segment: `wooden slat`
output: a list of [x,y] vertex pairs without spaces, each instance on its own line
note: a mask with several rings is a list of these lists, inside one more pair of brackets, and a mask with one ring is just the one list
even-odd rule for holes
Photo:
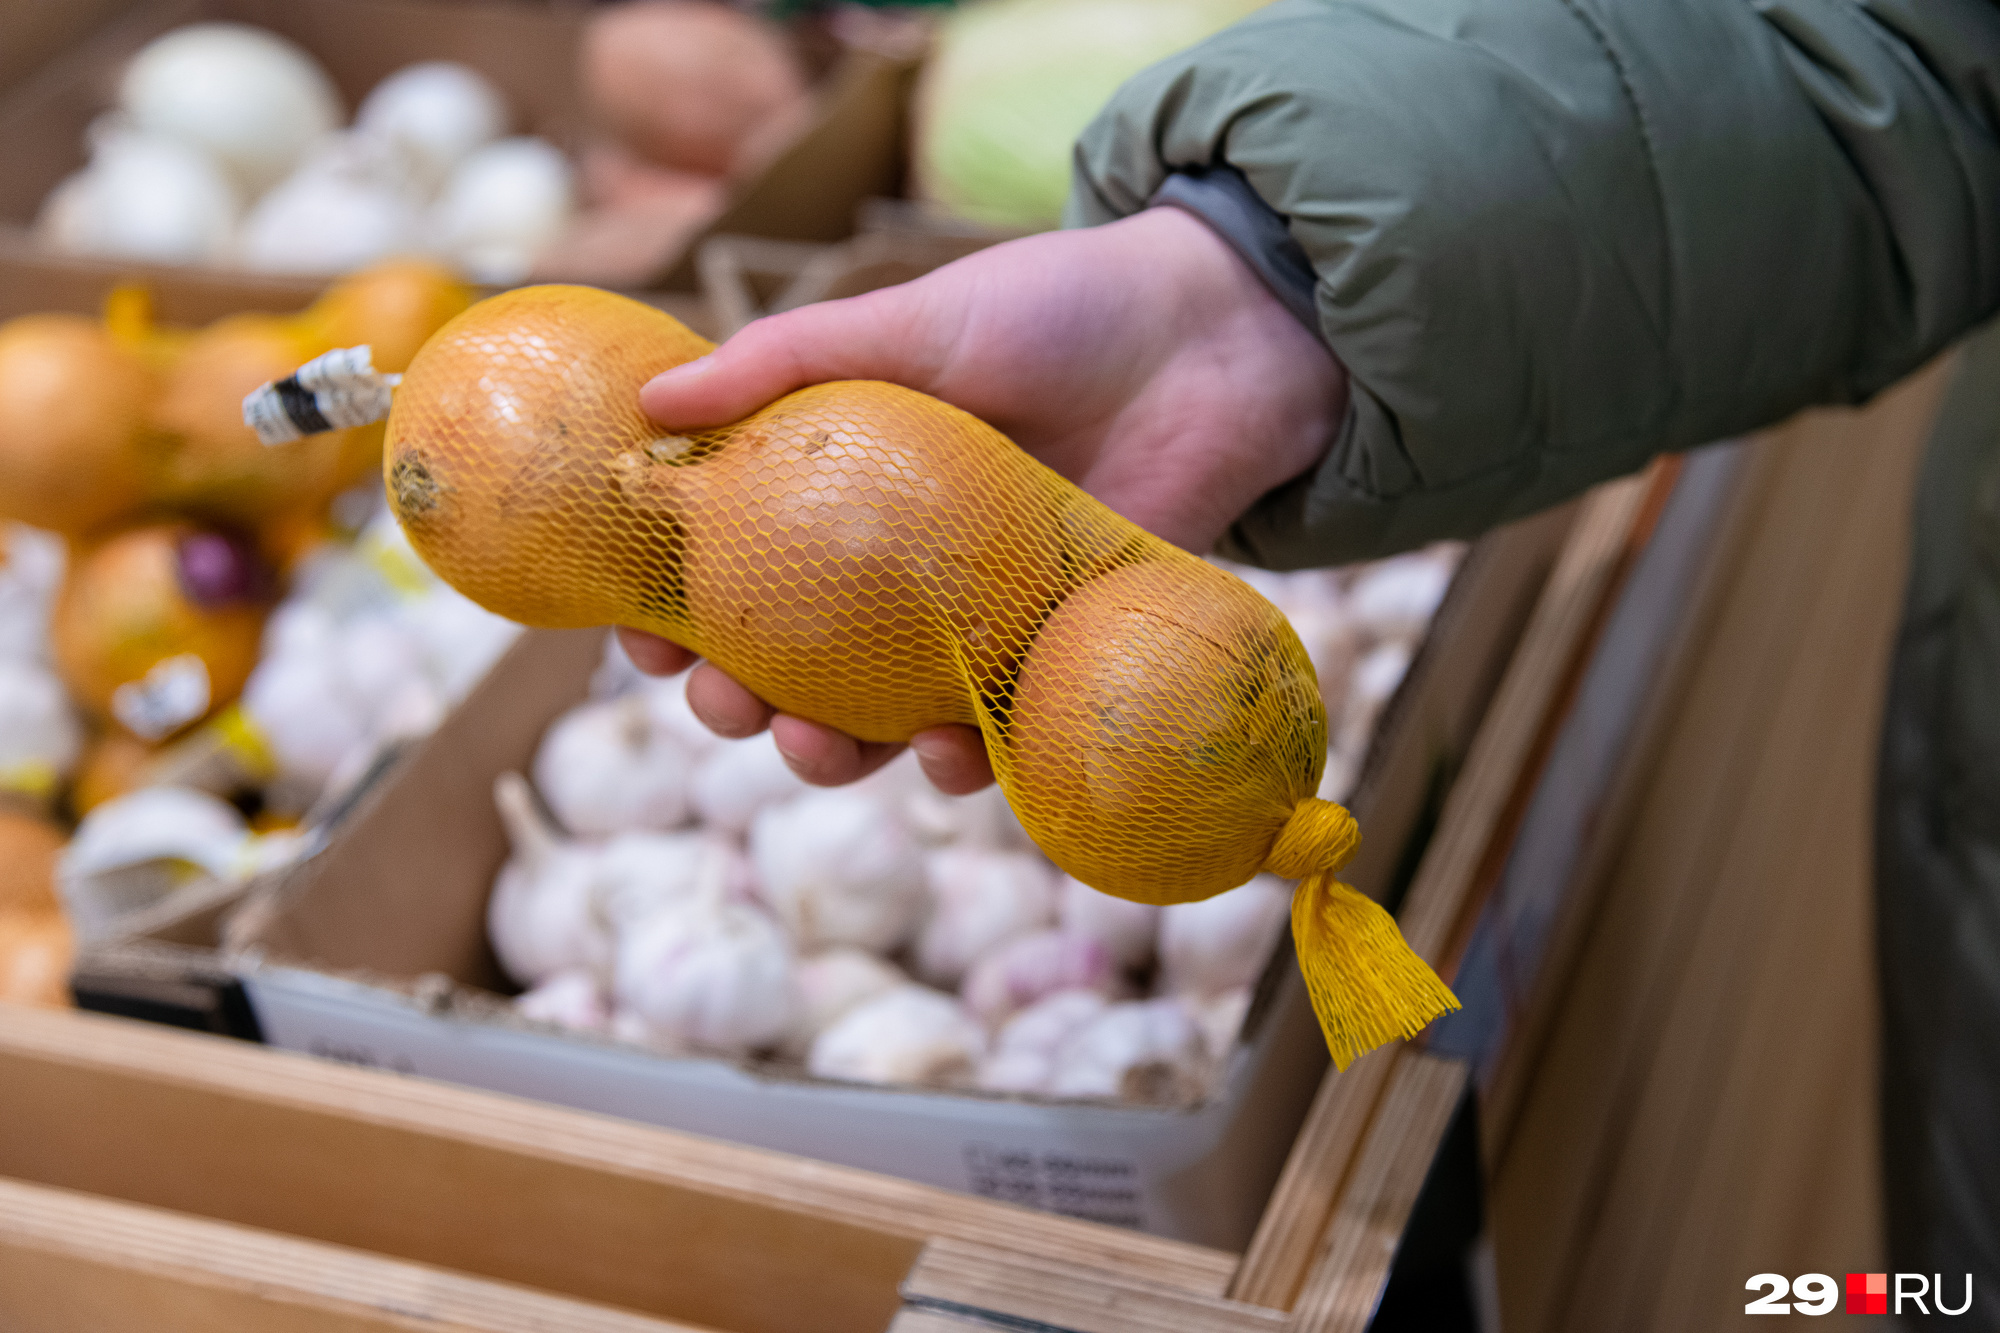
[[992,1246],[941,1239],[928,1244],[901,1289],[906,1304],[957,1318],[980,1316],[1076,1333],[1274,1333],[1288,1325],[1281,1312],[1210,1296],[1201,1296],[1134,1279],[1124,1273],[1013,1253]]
[[[1540,769],[1604,619],[1673,482],[1677,466],[1670,462],[1595,489],[1586,500],[1444,806],[1437,833],[1426,851],[1399,918],[1412,947],[1449,976],[1458,948],[1497,876]],[[1383,1052],[1326,1077],[1229,1293],[1238,1300],[1279,1308],[1292,1308],[1384,1088],[1391,1055]]]
[[1465,1063],[1407,1050],[1400,1053],[1387,1090],[1287,1326],[1294,1333],[1363,1333],[1372,1317],[1388,1278],[1390,1267],[1420,1190],[1461,1099],[1468,1075]]
[[831,1165],[501,1096],[348,1067],[219,1039],[74,1014],[0,1008],[0,1173],[374,1251],[743,1333],[804,1329],[879,1331],[897,1310],[896,1285],[932,1237],[963,1238],[1115,1272],[1191,1294],[1219,1295],[1234,1265],[1233,1255]]
[[1613,599],[1672,484],[1677,467],[1669,460],[1639,474],[1592,490],[1549,581],[1445,807],[1438,832],[1425,854],[1398,920],[1413,949],[1449,973],[1484,892],[1491,887],[1568,702]]
[[0,1325],[40,1333],[153,1333],[182,1329],[223,1333],[381,1333],[389,1329],[437,1333],[703,1333],[695,1328],[380,1256],[103,1198],[0,1179]]
[[1370,1052],[1344,1072],[1328,1069],[1250,1247],[1228,1293],[1237,1300],[1277,1309],[1289,1309],[1298,1294],[1340,1190],[1388,1081],[1400,1044]]
[[[888,1329],[888,1333],[991,1333],[1005,1326],[988,1319],[969,1314],[952,1314],[906,1307],[897,1314]],[[1017,1326],[1007,1333],[1020,1333]]]
[[1634,808],[1585,859],[1576,890],[1575,966],[1534,999],[1546,1033],[1502,1070],[1509,1112],[1495,1141],[1492,1214],[1506,1327],[1520,1333],[1616,1328],[1652,1333],[1714,1328],[1740,1311],[1747,1274],[1881,1266],[1874,1175],[1873,995],[1867,894],[1877,720],[1905,558],[1910,479],[1941,384],[1935,368],[1856,413],[1810,413],[1756,445],[1753,514],[1671,686],[1680,698],[1654,743],[1631,756]]
[[1703,567],[1695,576],[1681,623],[1675,627],[1656,665],[1654,681],[1627,737],[1614,774],[1578,857],[1556,921],[1550,926],[1537,975],[1529,982],[1512,1030],[1481,1090],[1480,1121],[1483,1158],[1490,1164],[1503,1160],[1527,1088],[1538,1063],[1551,1016],[1558,1010],[1599,902],[1598,890],[1639,811],[1660,751],[1675,731],[1691,677],[1691,665],[1708,642],[1728,586],[1755,535],[1772,487],[1780,481],[1768,458],[1753,450],[1715,523]]

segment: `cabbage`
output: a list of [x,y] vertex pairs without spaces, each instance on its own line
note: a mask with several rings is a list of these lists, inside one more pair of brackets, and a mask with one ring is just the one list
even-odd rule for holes
[[945,18],[918,92],[915,167],[918,194],[978,220],[1005,226],[1039,228],[1057,225],[1070,183],[1072,146],[1077,136],[1117,88],[1138,71],[1209,36],[1263,5],[1266,0],[976,0]]

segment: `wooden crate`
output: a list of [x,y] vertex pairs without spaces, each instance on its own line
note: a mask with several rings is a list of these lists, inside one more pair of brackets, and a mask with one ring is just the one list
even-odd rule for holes
[[1884,1266],[1877,1158],[1876,1007],[1871,915],[1873,795],[1881,710],[1906,568],[1913,479],[1949,368],[1941,362],[1856,410],[1810,412],[1762,436],[1751,446],[1697,606],[1672,650],[1651,716],[1632,742],[1586,837],[1548,963],[1525,993],[1520,1037],[1492,1073],[1483,1122],[1501,1303],[1508,1333],[1549,1333],[1616,1328],[1661,1333],[1712,1329],[1739,1318],[1751,1274],[1860,1271]]

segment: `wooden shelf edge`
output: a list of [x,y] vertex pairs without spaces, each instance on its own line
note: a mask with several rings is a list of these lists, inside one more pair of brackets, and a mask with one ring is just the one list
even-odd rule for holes
[[[654,1318],[360,1251],[70,1191],[0,1179],[0,1304],[25,1327],[88,1327],[107,1333],[193,1326],[289,1333],[310,1330],[434,1329],[481,1333],[531,1333],[558,1328],[579,1333],[709,1333],[693,1325]],[[198,1311],[202,1324],[183,1322]]]

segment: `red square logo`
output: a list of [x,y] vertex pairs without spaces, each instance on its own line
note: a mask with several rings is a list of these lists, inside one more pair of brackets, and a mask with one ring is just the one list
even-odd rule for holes
[[1846,1278],[1846,1313],[1888,1314],[1888,1275],[1884,1273],[1847,1273]]

